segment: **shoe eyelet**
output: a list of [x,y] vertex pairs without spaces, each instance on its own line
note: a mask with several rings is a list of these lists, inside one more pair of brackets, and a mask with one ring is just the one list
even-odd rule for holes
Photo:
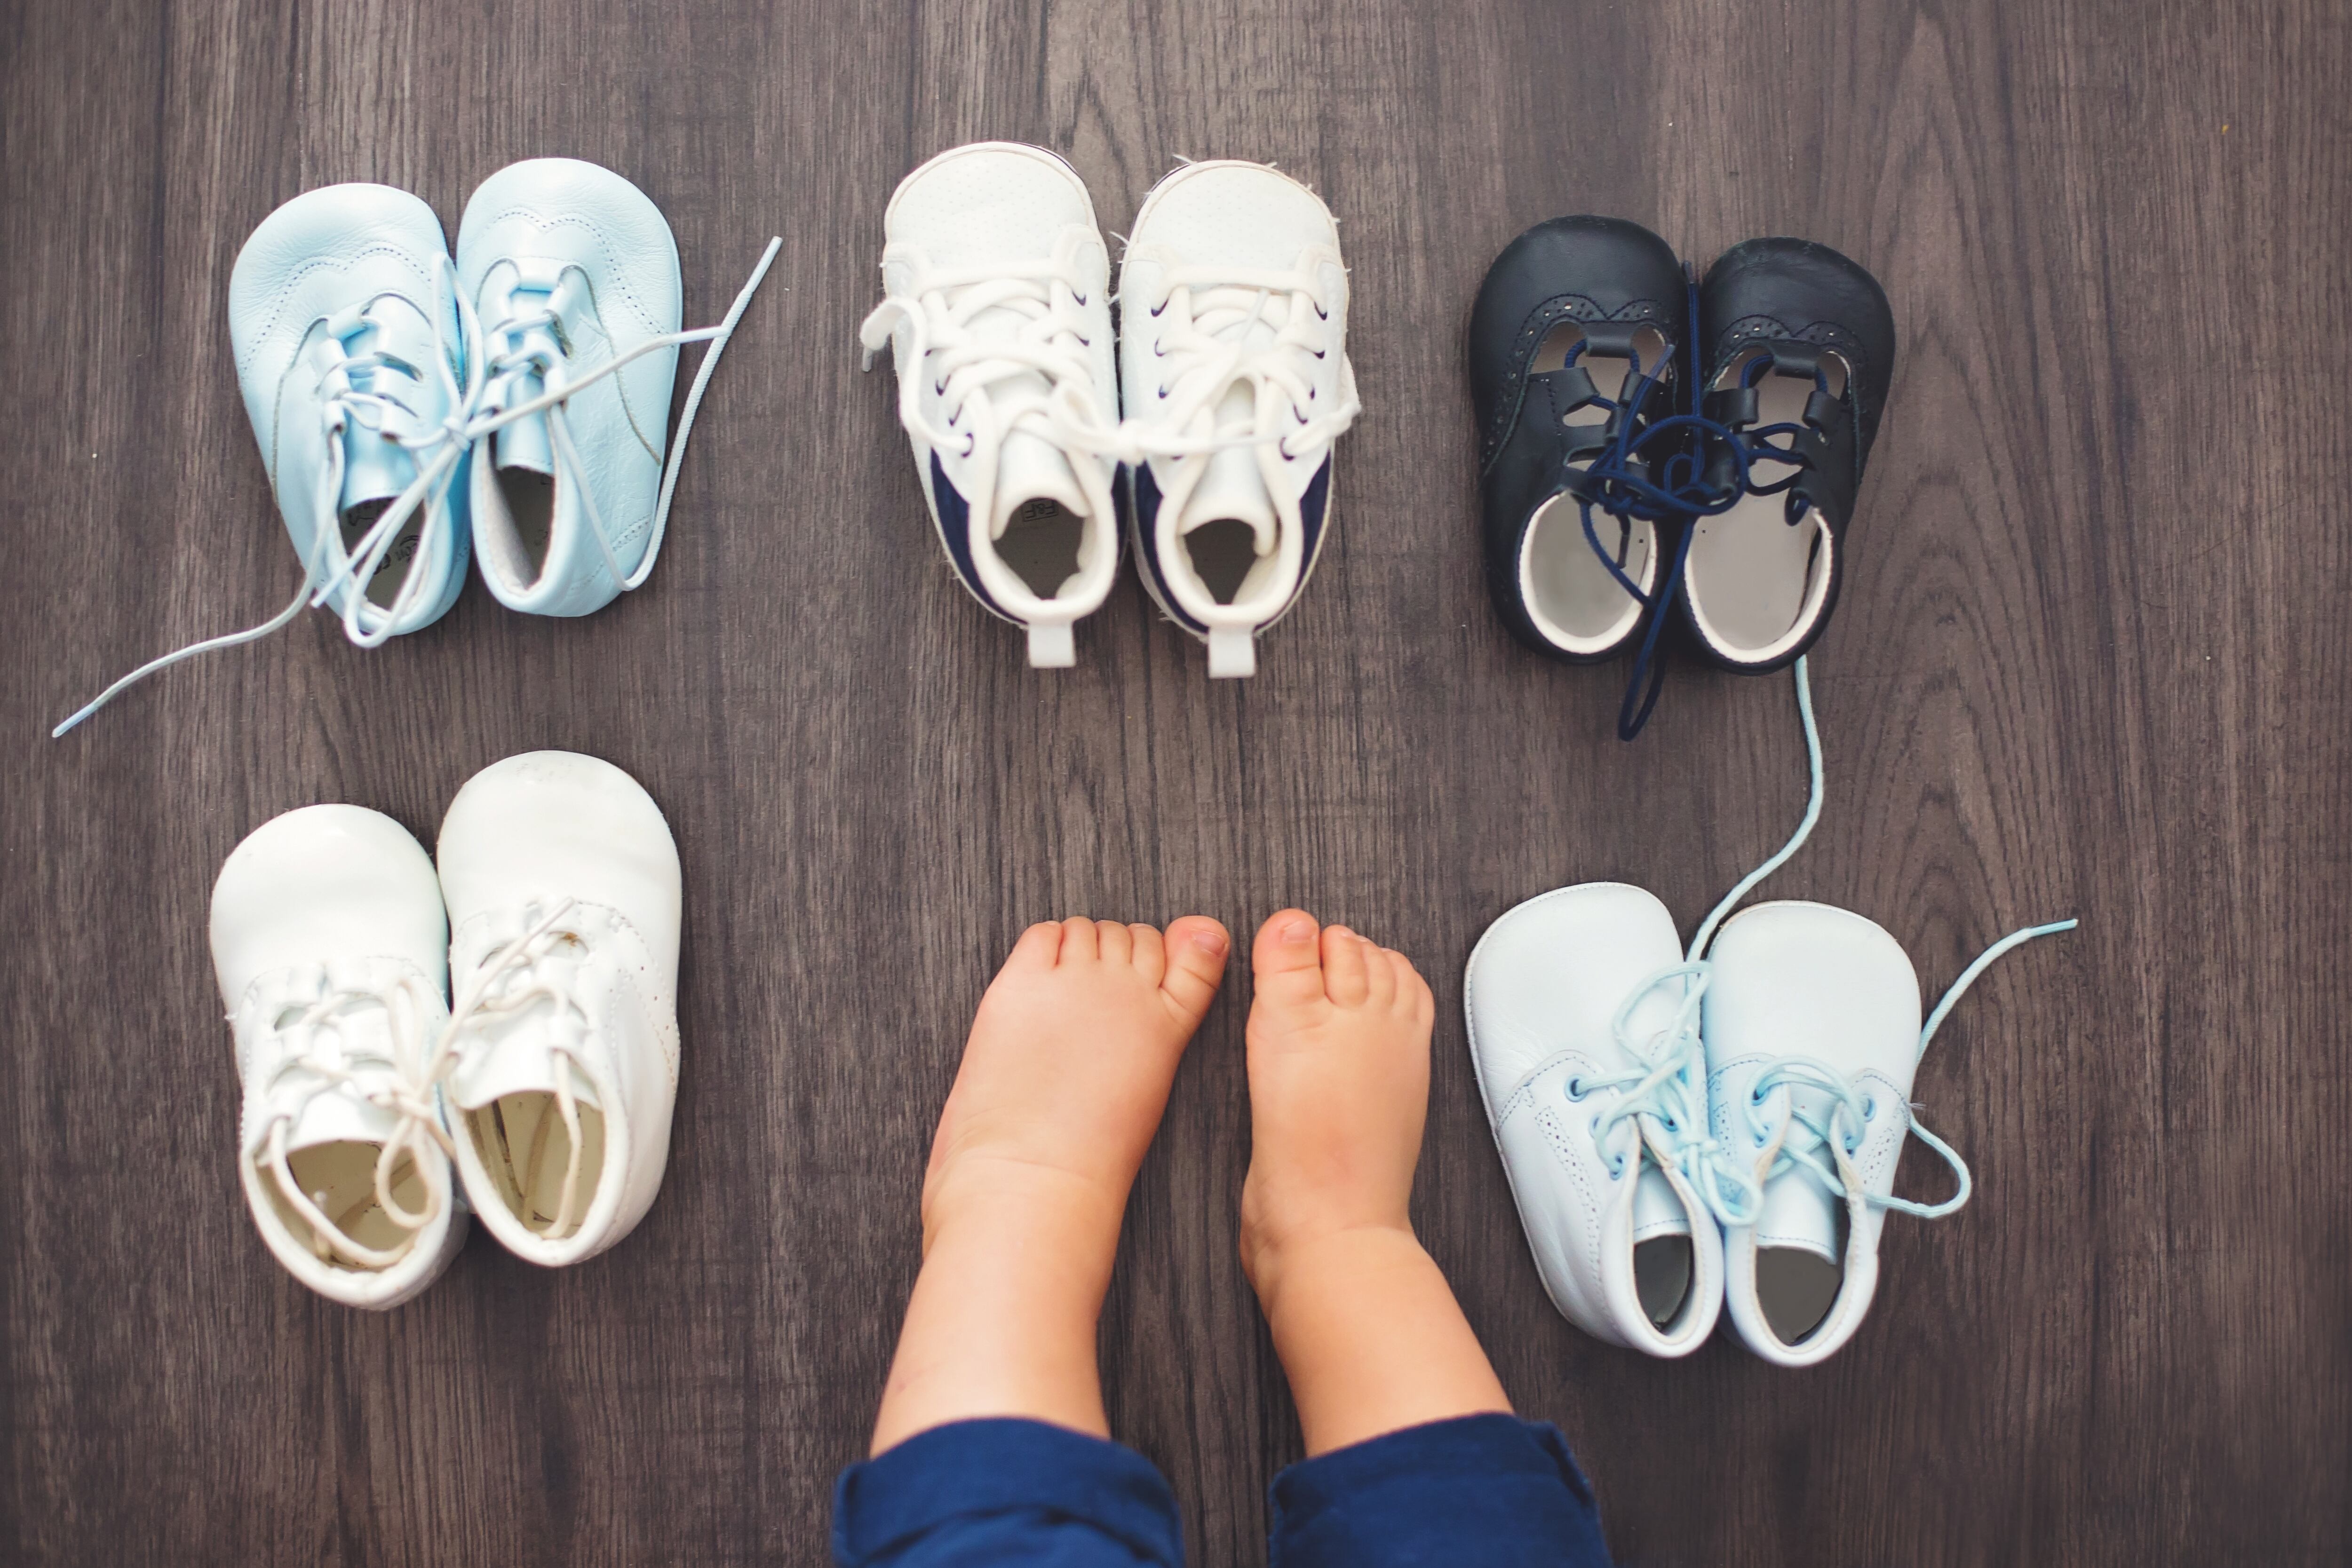
[[1580,1103],[1586,1096],[1580,1077],[1571,1077],[1567,1082],[1565,1087],[1566,1096],[1570,1101]]
[[1667,1132],[1676,1132],[1680,1131],[1678,1122],[1670,1117],[1663,1120],[1663,1124]]
[[966,446],[961,455],[966,458],[972,456],[976,449],[976,435],[968,434]]
[[934,387],[935,395],[944,396],[946,390],[944,381],[935,381]]
[[1864,1118],[1866,1123],[1874,1119],[1877,1113],[1878,1103],[1874,1097],[1865,1099],[1864,1113]]
[[1757,1148],[1761,1149],[1769,1144],[1769,1135],[1762,1132],[1758,1132],[1754,1137],[1754,1144]]
[[1318,303],[1315,308],[1318,319],[1328,320],[1329,317],[1329,312]]
[[1625,1174],[1626,1164],[1623,1158],[1620,1155],[1612,1166],[1610,1179],[1613,1183],[1622,1179]]
[[1083,294],[1078,294],[1074,297],[1076,305],[1082,307],[1086,306],[1088,302],[1087,297]]
[[1749,1098],[1749,1104],[1761,1107],[1765,1102],[1763,1091],[1759,1088],[1751,1091]]
[[1163,299],[1160,304],[1151,308],[1149,313],[1152,318],[1157,318],[1161,315],[1166,307],[1167,301]]
[[1164,401],[1169,397],[1169,390],[1164,386],[1157,388],[1157,395],[1159,399]]

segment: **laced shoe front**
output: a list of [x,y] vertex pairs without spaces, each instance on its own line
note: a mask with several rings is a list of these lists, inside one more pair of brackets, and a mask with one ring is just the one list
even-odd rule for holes
[[474,777],[449,807],[438,842],[439,872],[451,925],[449,961],[456,989],[445,1056],[436,1066],[450,1102],[457,1167],[477,1215],[505,1246],[525,1259],[550,1267],[581,1261],[625,1238],[653,1204],[666,1168],[680,1056],[676,993],[682,884],[677,851],[658,808],[628,774],[593,757],[541,751],[508,758]]
[[1328,535],[1333,444],[1360,408],[1345,344],[1349,294],[1336,225],[1325,204],[1302,183],[1267,166],[1234,160],[1188,163],[1160,181],[1145,200],[1122,257],[1120,374],[1127,420],[1112,449],[1129,462],[1135,549],[1147,589],[1167,616],[1207,644],[1212,676],[1245,677],[1256,670],[1255,640],[1297,601]]
[[1084,183],[1063,160],[1039,147],[988,141],[952,149],[929,160],[901,181],[885,214],[884,299],[860,329],[866,366],[888,345],[898,377],[898,406],[937,533],[961,582],[990,612],[1024,627],[1031,665],[1060,668],[1075,664],[1075,622],[1100,607],[1115,577],[1118,557],[1113,454],[1084,444],[1118,424],[1108,256]]
[[1556,1307],[1576,1325],[1607,1342],[1667,1358],[1690,1354],[1711,1333],[1724,1299],[1720,1219],[1741,1213],[1748,1197],[1721,1161],[1706,1117],[1704,1065],[1697,1022],[1706,980],[1704,966],[1685,964],[1671,915],[1652,894],[1622,883],[1588,883],[1540,895],[1503,915],[1483,936],[1467,965],[1465,995],[1473,1064],[1537,1268]]
[[[523,161],[498,172],[475,191],[461,222],[457,259],[458,288],[478,327],[477,416],[466,433],[473,446],[469,499],[476,549],[491,592],[512,610],[555,616],[586,615],[645,583],[656,562],[687,440],[710,373],[781,245],[773,240],[719,327],[681,332],[682,287],[677,243],[657,206],[625,178],[588,162],[551,158]],[[674,437],[665,440],[679,346],[709,341]]]
[[383,1310],[410,1299],[436,1279],[462,1244],[466,1223],[456,1199],[440,1098],[430,1083],[430,1062],[446,1026],[445,922],[430,861],[399,824],[357,807],[322,804],[283,815],[257,829],[227,858],[214,891],[211,923],[214,961],[235,1034],[242,1092],[238,1176],[256,1225],[273,1255],[305,1285],[344,1304]]

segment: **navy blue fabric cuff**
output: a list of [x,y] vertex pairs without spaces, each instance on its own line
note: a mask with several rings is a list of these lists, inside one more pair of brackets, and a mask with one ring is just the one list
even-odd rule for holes
[[1134,1450],[1086,1434],[1027,1419],[994,1418],[958,1422],[929,1429],[842,1472],[835,1488],[833,1546],[835,1562],[846,1568],[874,1564],[1011,1562],[1183,1568],[1181,1521],[1172,1492],[1155,1467]]
[[1609,1559],[1591,1491],[1558,1429],[1497,1414],[1467,1416],[1405,1429],[1295,1464],[1276,1476],[1270,1489],[1271,1568],[1336,1568],[1342,1564],[1397,1568],[1476,1563],[1482,1568],[1607,1568]]

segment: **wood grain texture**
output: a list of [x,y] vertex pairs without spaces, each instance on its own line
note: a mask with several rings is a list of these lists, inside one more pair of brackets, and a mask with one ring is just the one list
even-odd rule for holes
[[[1642,1564],[2343,1563],[2352,1545],[2352,1173],[2347,947],[2352,466],[2341,365],[2352,207],[2352,19],[2327,0],[1554,5],[1521,0],[823,5],[811,0],[569,0],[427,8],[385,0],[16,0],[0,8],[0,1559],[12,1563],[819,1563],[831,1475],[861,1451],[918,1249],[913,1207],[926,1139],[981,987],[1023,924],[1063,913],[1251,924],[1289,901],[1379,935],[1421,961],[1442,1002],[1418,1218],[1522,1408],[1570,1432],[1624,1561]],[[1996,968],[1937,1044],[1919,1098],[1979,1173],[1976,1203],[1945,1223],[1890,1225],[1880,1301],[1857,1343],[1816,1372],[1769,1370],[1729,1340],[1665,1365],[1583,1338],[1544,1301],[1478,1107],[1458,1015],[1462,961],[1503,908],[1563,882],[1619,877],[1655,889],[1686,923],[1788,831],[1803,783],[1787,686],[1685,673],[1639,745],[1609,738],[1617,674],[1543,665],[1509,643],[1483,599],[1462,329],[1484,267],[1526,225],[1570,210],[1634,216],[1697,260],[1759,232],[1818,236],[1864,259],[1889,287],[1906,344],[1839,616],[1814,656],[1831,792],[1822,831],[1769,891],[1858,908],[1903,939],[1932,988],[2011,925],[2078,912],[2084,928]],[[348,800],[390,811],[427,840],[459,782],[501,755],[548,745],[601,754],[639,776],[671,816],[687,862],[686,1073],[665,1195],[626,1245],[582,1269],[540,1272],[478,1236],[443,1283],[389,1317],[330,1307],[271,1266],[236,1196],[235,1085],[203,930],[211,877],[244,832],[299,803]],[[1270,158],[1314,183],[1343,223],[1366,413],[1340,448],[1337,536],[1251,683],[1220,685],[1129,581],[1081,632],[1078,669],[1038,675],[937,558],[885,380],[855,368],[891,185],[924,155],[984,135],[1067,150],[1115,232],[1176,155]],[[713,319],[772,231],[786,242],[702,413],[667,557],[646,592],[578,623],[508,614],[477,584],[440,626],[367,654],[315,614],[270,642],[173,671],[60,744],[45,728],[125,667],[273,609],[295,574],[235,392],[223,301],[237,246],[271,207],[315,183],[370,178],[413,188],[452,222],[475,183],[512,159],[554,152],[608,163],[661,204],[682,246],[689,322]],[[1102,1343],[1114,1422],[1172,1477],[1200,1565],[1262,1562],[1265,1479],[1300,1451],[1294,1416],[1231,1245],[1248,1134],[1237,985],[1198,1039],[1137,1192]]]

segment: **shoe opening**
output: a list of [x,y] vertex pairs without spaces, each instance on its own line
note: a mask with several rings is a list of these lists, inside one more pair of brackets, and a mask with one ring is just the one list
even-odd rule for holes
[[1217,518],[1196,527],[1182,537],[1190,565],[1214,602],[1229,606],[1239,597],[1249,575],[1259,560],[1255,548],[1255,530],[1244,519]]
[[[1574,498],[1562,494],[1547,499],[1534,516],[1524,537],[1520,564],[1521,597],[1537,629],[1556,645],[1571,653],[1598,654],[1608,652],[1638,624],[1643,610],[1598,556],[1585,534],[1580,508]],[[1655,531],[1647,520],[1617,518],[1596,510],[1593,530],[1621,571],[1648,592],[1655,572]],[[1633,375],[1633,361],[1617,355],[1584,354],[1578,361],[1601,398],[1621,402]],[[1560,371],[1585,337],[1581,326],[1570,321],[1553,329],[1538,350],[1530,369],[1539,374]],[[1646,328],[1634,338],[1633,349],[1645,371],[1662,367],[1668,355],[1665,335]],[[1579,427],[1605,423],[1611,410],[1595,402],[1565,411],[1561,423]]]
[[[1756,1255],[1757,1301],[1769,1328],[1782,1343],[1793,1346],[1811,1337],[1826,1320],[1843,1286],[1843,1264],[1806,1247],[1759,1247]],[[1844,1256],[1849,1226],[1847,1214],[1841,1208],[1836,1212],[1834,1250],[1839,1260]]]
[[508,467],[498,471],[498,482],[510,517],[514,537],[513,562],[522,581],[534,583],[544,571],[551,538],[554,476],[521,467]]
[[553,1092],[530,1092],[507,1094],[467,1116],[468,1134],[500,1200],[526,1228],[552,1241],[576,1234],[595,1197],[604,1167],[605,1125],[602,1112],[585,1104],[574,1103],[581,1138],[575,1186],[567,1215],[562,1186],[574,1164],[571,1136]]
[[[1735,659],[1764,663],[1786,652],[1817,620],[1826,596],[1832,547],[1826,520],[1813,508],[1794,527],[1787,524],[1784,496],[1749,493],[1726,513],[1696,522],[1685,568],[1685,593],[1702,633],[1721,653]],[[1801,423],[1814,384],[1800,377],[1768,374],[1757,386],[1759,425]],[[1751,482],[1769,487],[1797,473],[1795,466],[1765,457],[1751,464]],[[1823,356],[1823,375],[1832,396],[1842,395],[1846,373],[1842,361],[1832,355]],[[1738,386],[1753,354],[1736,360],[1715,382],[1717,390]]]
[[[399,1248],[412,1237],[381,1207],[375,1190],[376,1166],[383,1149],[375,1143],[347,1141],[318,1145],[289,1153],[286,1163],[298,1186],[344,1237],[362,1247],[381,1252]],[[374,1271],[315,1245],[310,1222],[289,1203],[267,1159],[262,1161],[260,1188],[268,1197],[278,1219],[329,1267],[366,1273]],[[395,1166],[389,1184],[396,1203],[413,1214],[425,1209],[428,1193],[412,1158],[402,1158]]]
[[1037,497],[1014,506],[1003,535],[994,542],[997,555],[1031,591],[1046,601],[1057,597],[1078,572],[1087,520],[1056,499]]
[[1637,1243],[1633,1249],[1634,1284],[1642,1310],[1653,1323],[1664,1329],[1679,1316],[1688,1297],[1694,1270],[1694,1254],[1691,1239],[1685,1236],[1663,1236]]
[[[412,511],[364,587],[364,599],[379,607],[389,608],[394,601],[416,558],[425,522],[425,507],[419,507]],[[339,518],[345,554],[354,553],[360,542],[394,503],[390,497],[358,504],[341,512]]]

